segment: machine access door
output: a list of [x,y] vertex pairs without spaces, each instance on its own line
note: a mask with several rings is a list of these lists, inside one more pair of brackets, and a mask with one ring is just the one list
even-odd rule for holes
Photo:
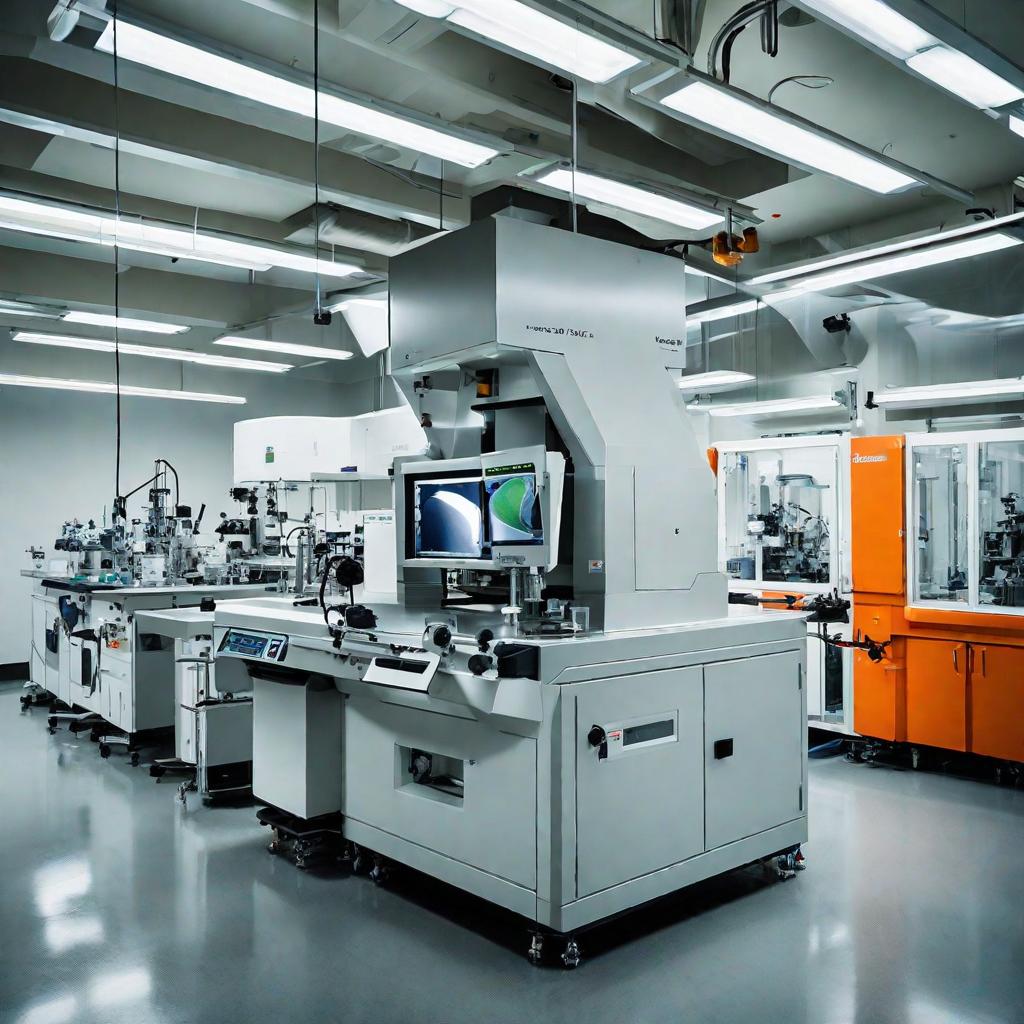
[[706,776],[706,846],[709,851],[797,818],[805,808],[804,781],[805,719],[801,656],[794,652],[734,660],[708,665],[704,669]]
[[689,667],[582,684],[576,698],[577,766],[577,898],[584,897],[683,860],[704,851],[704,830],[702,669]]

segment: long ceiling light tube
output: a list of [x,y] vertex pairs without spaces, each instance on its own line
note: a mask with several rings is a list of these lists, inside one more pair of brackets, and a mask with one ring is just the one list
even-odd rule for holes
[[748,147],[813,171],[820,171],[881,194],[891,194],[919,186],[927,178],[854,144],[819,127],[775,108],[734,88],[712,80],[691,69],[687,71],[688,81],[680,88],[661,97],[660,105],[680,115],[685,120]]
[[[929,5],[879,0],[794,0],[798,5],[849,35],[853,36],[941,88],[979,109],[996,109],[1024,99],[1024,75],[1000,55],[986,47]],[[968,53],[971,49],[980,60]]]
[[[431,124],[428,117],[394,113],[376,101],[337,90],[327,91],[320,89],[318,98],[310,86],[170,36],[122,19],[117,20],[117,57],[122,59],[266,106],[312,119],[317,108],[321,122],[468,167],[477,167],[510,148],[492,140],[490,144],[470,138],[468,133],[455,133]],[[114,53],[113,18],[95,44],[101,52]]]
[[[98,381],[52,378],[2,373],[0,377],[0,388],[7,386],[74,391],[107,394],[115,394],[119,390],[114,383]],[[121,396],[160,398],[176,400],[238,405],[246,404],[246,398],[239,396],[122,385],[119,389]]]
[[534,181],[563,193],[573,193],[577,196],[691,230],[704,230],[721,223],[725,217],[724,213],[674,197],[665,192],[656,191],[649,186],[640,187],[589,172],[576,170],[575,174],[568,167],[554,167],[532,177]]
[[353,358],[353,352],[325,347],[233,336],[227,336],[215,340],[215,344],[258,351],[275,352],[298,356],[322,359],[345,360]]
[[1024,399],[1024,378],[1017,377],[987,380],[916,386],[887,388],[871,393],[868,406],[889,407],[899,409],[907,409],[946,405],[974,404],[983,402],[1014,401]]
[[0,194],[0,228],[109,246],[179,259],[195,260],[248,270],[265,271],[275,267],[330,277],[347,277],[362,272],[360,267],[352,264],[321,259],[240,240],[126,218],[119,219],[109,214],[4,194]]
[[678,381],[678,386],[681,391],[693,393],[710,392],[735,388],[755,383],[757,379],[755,375],[744,372],[731,370],[716,370],[682,376]]
[[1016,227],[1024,229],[1024,214],[1017,213],[948,230],[846,252],[816,259],[810,262],[783,268],[747,279],[744,284],[754,286],[762,286],[793,278],[801,278],[834,267],[868,261],[877,257],[886,256],[904,251],[932,246],[970,236],[989,233],[1003,227]]
[[898,253],[890,256],[809,276],[792,281],[788,287],[780,291],[767,293],[763,301],[775,303],[808,293],[890,276],[913,270],[936,266],[946,263],[1001,251],[1021,244],[1021,239],[1004,233],[996,232],[948,243],[924,249]]
[[62,319],[67,323],[116,328],[120,330],[171,335],[183,333],[191,330],[188,325],[177,324],[113,315],[71,310],[63,314]]
[[687,406],[688,411],[706,413],[713,417],[758,417],[772,415],[798,414],[812,412],[821,412],[845,409],[845,405],[832,396],[812,396],[807,397],[760,401],[735,404],[716,404],[694,403]]
[[425,16],[443,19],[448,23],[505,50],[532,58],[547,67],[559,70],[595,83],[606,83],[646,62],[642,58],[596,35],[518,0],[396,0],[399,4]]
[[221,368],[276,373],[284,373],[293,368],[290,364],[248,359],[193,351],[120,342],[115,345],[114,341],[23,331],[16,331],[12,337],[15,342],[54,347],[113,353],[117,351],[122,355],[128,355],[177,361]]
[[687,313],[687,327],[696,326],[754,312],[758,309],[761,300],[756,298],[750,298],[724,305],[692,311],[688,308]]

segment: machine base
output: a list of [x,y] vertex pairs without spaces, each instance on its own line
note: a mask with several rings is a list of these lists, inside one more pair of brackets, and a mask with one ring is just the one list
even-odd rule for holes
[[342,863],[346,861],[350,852],[343,838],[342,831],[343,818],[338,812],[311,819],[303,819],[272,807],[263,807],[256,813],[260,825],[270,827],[274,836],[267,848],[271,854],[284,856],[301,869]]

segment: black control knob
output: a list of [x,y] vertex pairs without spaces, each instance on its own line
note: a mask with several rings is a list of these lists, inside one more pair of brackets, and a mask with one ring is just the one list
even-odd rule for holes
[[607,735],[604,728],[596,724],[592,726],[587,735],[588,742],[590,746],[598,748],[598,759],[602,760],[607,758],[608,754]]
[[476,639],[478,645],[481,651],[486,651],[491,642],[494,638],[494,634],[492,630],[485,628],[478,632]]
[[474,654],[468,660],[468,666],[471,672],[476,676],[480,676],[490,669],[492,662],[492,658],[483,654]]
[[438,648],[443,649],[447,648],[452,642],[452,636],[451,631],[446,625],[441,625],[434,628],[431,634],[431,640]]

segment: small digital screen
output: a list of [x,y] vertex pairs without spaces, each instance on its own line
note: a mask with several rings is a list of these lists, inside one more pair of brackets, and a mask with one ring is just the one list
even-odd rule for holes
[[484,543],[481,483],[478,479],[419,481],[415,482],[415,557],[437,557],[482,558]]
[[623,747],[674,736],[674,719],[667,719],[661,721],[649,723],[623,729]]
[[544,534],[537,488],[537,478],[533,463],[514,466],[494,468],[486,470],[484,483],[487,501],[488,521],[491,543],[496,544],[544,544]]
[[266,638],[235,633],[231,633],[228,642],[229,649],[237,653],[257,655],[261,655],[266,647],[267,642]]

